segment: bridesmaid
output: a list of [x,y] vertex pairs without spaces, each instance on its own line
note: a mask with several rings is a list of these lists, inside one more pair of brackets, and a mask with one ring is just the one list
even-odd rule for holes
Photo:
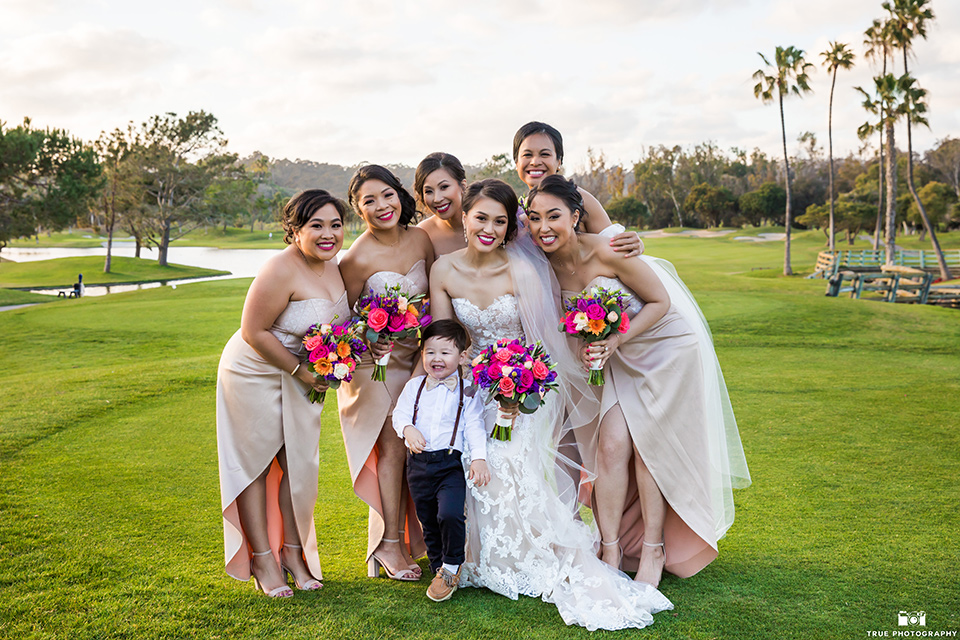
[[[513,157],[517,173],[530,190],[539,185],[545,177],[559,173],[563,159],[563,141],[560,132],[549,124],[533,121],[524,125],[516,132],[513,142]],[[636,232],[627,232],[622,225],[612,224],[609,216],[601,204],[592,194],[578,187],[579,192],[584,202],[586,215],[583,222],[585,231],[603,236],[610,239],[609,244],[615,251],[624,253],[627,258],[642,255],[644,248],[642,241]],[[521,198],[521,205],[526,200]]]
[[435,152],[425,157],[417,166],[414,183],[414,191],[417,198],[432,215],[417,225],[428,234],[436,252],[435,259],[467,247],[463,222],[462,198],[466,188],[465,171],[459,160],[453,155],[442,152]]
[[584,447],[584,461],[597,475],[594,485],[594,507],[602,542],[602,559],[613,566],[637,570],[636,579],[658,587],[663,568],[683,578],[697,573],[717,556],[717,535],[711,495],[711,480],[700,349],[696,333],[672,305],[663,283],[645,260],[622,260],[600,236],[578,232],[587,208],[578,187],[560,176],[549,176],[531,191],[528,210],[529,222],[534,241],[545,252],[566,297],[596,285],[623,291],[628,304],[629,330],[579,349],[584,366],[597,359],[603,364],[607,383],[601,388],[600,426],[594,439]]
[[307,190],[292,198],[284,208],[282,222],[288,247],[265,263],[249,288],[244,304],[240,327],[225,347],[219,364],[217,387],[217,429],[226,573],[242,581],[254,576],[254,584],[270,597],[293,596],[283,574],[291,575],[298,589],[320,589],[321,571],[314,524],[314,506],[317,501],[321,404],[312,404],[305,396],[311,387],[321,392],[328,386],[303,367],[302,337],[312,324],[350,317],[346,292],[335,258],[343,243],[343,223],[347,206],[324,190]]
[[[416,339],[390,344],[375,343],[354,374],[352,382],[341,385],[337,392],[341,425],[355,493],[370,506],[367,558],[370,577],[377,577],[382,566],[390,578],[410,581],[419,579],[422,570],[412,560],[425,554],[425,547],[412,500],[408,496],[404,474],[406,448],[392,427],[391,417],[395,402],[411,374],[417,349]],[[354,309],[359,298],[372,292],[382,293],[387,285],[401,284],[401,290],[412,295],[428,292],[427,275],[434,260],[434,248],[426,232],[416,227],[409,227],[416,214],[415,201],[389,169],[376,165],[365,165],[353,175],[348,190],[350,203],[367,226],[340,263],[350,305]],[[372,381],[373,359],[388,352],[392,353],[383,382]]]

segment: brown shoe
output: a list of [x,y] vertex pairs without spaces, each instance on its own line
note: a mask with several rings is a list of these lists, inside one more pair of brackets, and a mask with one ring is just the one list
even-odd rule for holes
[[451,573],[442,567],[438,571],[431,583],[427,591],[427,595],[432,601],[439,602],[448,600],[458,588],[462,566],[462,564],[455,575]]

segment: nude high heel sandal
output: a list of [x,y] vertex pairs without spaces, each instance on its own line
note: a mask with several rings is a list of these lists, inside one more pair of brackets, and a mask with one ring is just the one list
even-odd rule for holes
[[[665,563],[665,549],[664,542],[654,543],[650,543],[645,540],[641,543],[646,547],[654,548],[659,547],[663,550],[663,564],[660,568],[660,573],[661,577],[664,569]],[[651,583],[644,581],[639,581],[649,584],[655,588],[658,588],[660,580],[659,576],[656,583]],[[639,566],[638,568],[638,574],[639,572]]]
[[[401,581],[418,581],[419,577],[410,569],[406,568],[399,570],[394,573],[382,562],[374,552],[370,557],[368,564],[368,577],[377,578],[380,576],[380,569],[382,567],[388,578]],[[384,538],[381,542],[392,543],[399,543],[399,539],[388,539]]]
[[[312,577],[308,579],[301,585],[292,571],[281,562],[281,569],[285,575],[292,579],[297,589],[303,591],[310,591],[320,589],[323,585],[319,580]],[[284,543],[283,546],[288,548],[297,550],[302,553],[302,547],[299,545]]]
[[[422,576],[422,568],[417,564],[412,565],[414,566],[409,566],[409,568],[418,578]],[[405,530],[402,529],[398,530],[400,543],[402,546],[405,541]]]
[[623,556],[623,550],[619,543],[621,542],[619,537],[613,541],[609,542],[604,542],[601,537],[601,546],[612,546],[616,545],[618,549],[619,553],[619,558],[616,569],[621,569]]
[[[261,591],[267,596],[271,598],[288,598],[293,596],[293,592],[288,585],[284,584],[273,589],[268,592],[260,583],[258,578],[253,571],[253,561],[251,558],[251,573],[254,582],[254,586],[257,590]],[[271,549],[263,552],[253,552],[252,555],[260,557],[268,555],[272,553]]]

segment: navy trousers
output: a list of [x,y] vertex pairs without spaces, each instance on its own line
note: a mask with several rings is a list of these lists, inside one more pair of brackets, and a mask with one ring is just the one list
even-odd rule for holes
[[418,518],[422,527],[431,569],[436,572],[442,564],[461,565],[465,559],[465,512],[466,482],[461,461],[461,452],[457,451],[450,453],[445,449],[417,454],[409,453],[407,460],[407,479],[410,492],[415,504]]

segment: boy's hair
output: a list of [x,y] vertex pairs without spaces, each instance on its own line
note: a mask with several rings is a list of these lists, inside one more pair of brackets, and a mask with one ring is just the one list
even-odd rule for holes
[[461,324],[454,320],[446,319],[435,320],[422,331],[420,344],[422,349],[429,338],[435,338],[448,339],[453,341],[460,352],[465,351],[468,345],[468,336],[466,331]]

